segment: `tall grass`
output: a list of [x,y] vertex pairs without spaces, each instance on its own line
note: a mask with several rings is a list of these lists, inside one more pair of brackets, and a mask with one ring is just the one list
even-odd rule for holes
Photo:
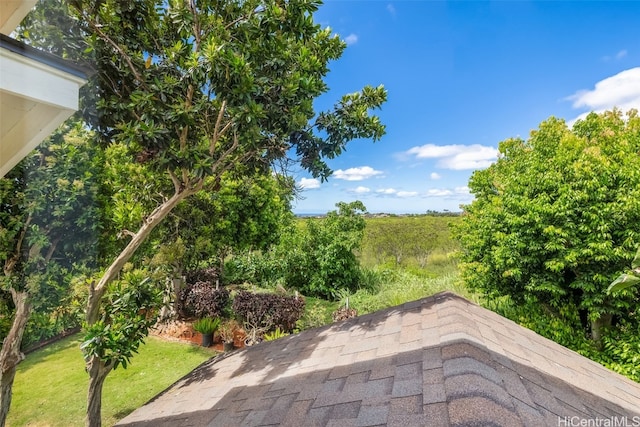
[[442,291],[452,291],[475,301],[475,296],[468,291],[459,279],[457,271],[452,271],[436,277],[428,277],[416,274],[406,270],[372,270],[381,276],[380,283],[376,289],[362,288],[349,297],[350,306],[357,310],[360,315],[426,297]]

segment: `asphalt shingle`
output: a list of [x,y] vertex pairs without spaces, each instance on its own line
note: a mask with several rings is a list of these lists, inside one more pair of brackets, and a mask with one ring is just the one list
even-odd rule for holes
[[526,426],[562,425],[564,419],[578,425],[597,425],[597,419],[633,420],[640,416],[640,385],[456,295],[446,292],[424,299],[251,347],[208,361],[148,403],[122,420],[119,426],[272,426],[471,426],[475,425]]

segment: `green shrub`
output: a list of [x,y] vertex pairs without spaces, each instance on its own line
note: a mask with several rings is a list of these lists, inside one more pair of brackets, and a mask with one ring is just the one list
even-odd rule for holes
[[379,270],[363,267],[360,268],[359,288],[362,288],[370,290],[373,292],[379,291],[381,284],[386,280],[388,280],[388,275],[393,273],[389,270]]
[[279,328],[276,328],[274,331],[265,333],[263,337],[264,341],[271,341],[290,335]]
[[221,322],[219,318],[215,318],[205,317],[207,318],[202,318],[195,321],[192,326],[198,332],[202,334],[210,334],[215,332],[219,327]]
[[22,343],[22,348],[27,348],[34,344],[51,338],[63,332],[59,325],[53,320],[51,315],[47,313],[33,312],[28,321],[25,330]]
[[256,264],[252,258],[247,254],[236,254],[226,261],[224,267],[222,280],[225,285],[234,284],[253,283],[257,283],[255,270]]
[[148,335],[149,328],[157,321],[157,308],[161,303],[161,292],[159,287],[146,276],[147,272],[143,270],[136,270],[131,272],[125,272],[122,279],[113,282],[105,298],[100,319],[91,325],[85,325],[85,334],[81,349],[85,358],[97,357],[107,365],[113,364],[113,370],[120,366],[127,367],[133,354],[137,353],[139,347]]
[[568,305],[559,311],[549,306],[542,305],[530,298],[521,304],[517,304],[508,297],[502,297],[488,301],[484,301],[483,305],[503,316],[591,359],[635,381],[640,382],[640,323],[625,320],[615,327],[606,329],[602,339],[603,344],[602,349],[598,349],[596,343],[589,339],[587,332],[583,328],[579,318],[575,315],[576,310]]
[[331,302],[325,300],[312,298],[311,297],[306,299],[306,305],[305,310],[301,318],[296,323],[295,331],[299,331],[322,326],[332,323],[331,314],[337,307],[337,303]]
[[628,322],[624,322],[615,329],[609,329],[603,337],[603,351],[599,354],[594,359],[611,369],[640,383],[640,325]]
[[562,345],[577,351],[582,350],[586,352],[590,351],[586,334],[581,325],[580,320],[576,315],[577,311],[568,304],[563,309],[559,310],[540,303],[532,298],[528,298],[522,303],[517,303],[508,297],[502,297],[483,302],[485,307]]
[[304,223],[305,227],[292,227],[283,237],[279,245],[271,254],[276,259],[282,259],[282,276],[287,287],[292,287],[309,296],[329,298],[339,289],[357,290],[361,276],[359,262],[355,253],[360,247],[366,222],[361,214],[367,210],[360,201],[349,203],[337,202],[338,211],[331,211],[322,219],[310,218]]
[[222,279],[224,284],[238,284],[249,283],[264,287],[272,287],[282,279],[284,261],[281,258],[260,252],[256,251],[247,251],[247,252],[236,254],[225,263],[224,273]]
[[430,255],[428,259],[428,264],[440,266],[453,264],[454,266],[456,263],[456,259],[450,253],[446,253],[441,251],[435,252]]
[[433,278],[426,277],[422,274],[416,275],[406,270],[379,270],[381,282],[377,290],[360,289],[351,295],[350,304],[360,315],[426,297],[442,291],[450,290],[465,296],[470,296],[463,286],[459,283],[457,274],[448,274]]

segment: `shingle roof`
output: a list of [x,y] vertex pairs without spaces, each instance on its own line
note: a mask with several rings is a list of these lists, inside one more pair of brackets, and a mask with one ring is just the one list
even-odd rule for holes
[[370,426],[531,426],[640,425],[640,385],[517,324],[452,293],[446,292],[406,304],[254,346],[205,363],[150,402],[121,421],[120,426],[269,426],[273,425]]

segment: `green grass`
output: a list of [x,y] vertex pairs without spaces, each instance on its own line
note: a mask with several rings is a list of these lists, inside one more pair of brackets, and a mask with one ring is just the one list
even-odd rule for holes
[[383,270],[378,273],[382,275],[382,281],[377,290],[373,291],[365,289],[357,290],[350,298],[351,307],[356,309],[359,314],[364,314],[426,297],[442,291],[452,291],[471,300],[478,299],[466,289],[459,279],[458,272],[454,270],[436,277],[415,274],[405,270],[399,269],[397,270]]
[[[79,347],[81,336],[77,334],[28,355],[26,359],[19,365],[13,389],[13,399],[7,423],[8,426],[83,426],[86,406],[86,395],[88,383],[88,377]],[[184,343],[163,341],[150,336],[141,347],[139,353],[132,358],[132,364],[126,369],[119,368],[109,374],[103,390],[102,417],[104,425],[111,425],[145,403],[201,363],[215,354],[210,350]]]
[[317,327],[328,324],[332,322],[332,313],[339,308],[339,303],[334,301],[329,301],[319,298],[309,297],[305,297],[305,311],[301,319],[297,323],[297,329],[302,330]]

